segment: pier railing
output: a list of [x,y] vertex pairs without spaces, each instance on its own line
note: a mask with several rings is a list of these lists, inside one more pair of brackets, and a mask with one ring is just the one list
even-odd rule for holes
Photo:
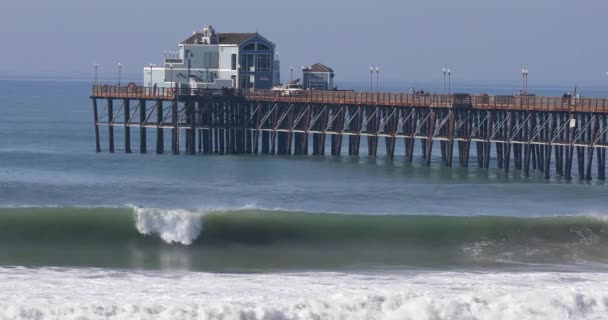
[[133,85],[127,86],[94,85],[92,89],[92,97],[99,98],[133,99],[150,99],[169,100],[174,99],[175,93],[173,88],[148,87],[134,86]]
[[222,96],[227,95],[240,96],[250,101],[281,102],[325,104],[354,105],[374,105],[399,107],[456,108],[470,108],[486,110],[542,111],[553,112],[575,112],[608,113],[608,100],[604,98],[569,98],[536,96],[496,95],[478,95],[456,94],[452,95],[438,94],[419,94],[341,91],[319,91],[315,90],[297,91],[263,90],[238,90],[226,89],[222,90],[183,88],[176,89],[172,88],[129,86],[94,85],[92,91],[92,98],[168,100],[173,100],[177,97],[200,96]]
[[243,91],[243,95],[247,100],[260,101],[269,101],[303,103],[319,103],[351,105],[374,105],[404,107],[458,108],[470,107],[475,109],[502,110],[543,111],[576,112],[608,113],[608,100],[603,98],[569,98],[534,96],[481,95],[454,95],[432,94],[383,93],[344,91],[314,91],[286,92],[267,90],[257,90],[253,91]]

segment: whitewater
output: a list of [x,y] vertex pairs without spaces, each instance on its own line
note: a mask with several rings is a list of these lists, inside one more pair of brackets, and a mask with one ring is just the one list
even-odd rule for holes
[[299,273],[275,274],[222,274],[175,272],[143,272],[91,269],[51,269],[0,268],[0,318],[9,319],[245,319],[285,320],[290,319],[515,319],[604,319],[608,313],[608,280],[604,274],[584,273],[501,273],[407,272],[395,274]]

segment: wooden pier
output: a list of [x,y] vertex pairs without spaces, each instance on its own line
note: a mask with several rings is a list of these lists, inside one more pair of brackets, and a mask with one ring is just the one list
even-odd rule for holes
[[114,127],[122,127],[124,131],[124,152],[131,153],[131,128],[139,129],[140,153],[147,153],[147,129],[156,129],[156,154],[165,153],[164,130],[171,130],[171,153],[179,155],[181,144],[187,154],[215,154],[342,155],[342,144],[348,144],[348,156],[358,156],[362,138],[367,142],[367,156],[378,156],[378,145],[384,141],[385,155],[394,159],[396,143],[404,143],[405,161],[412,162],[417,144],[427,165],[433,158],[434,144],[438,144],[442,163],[451,168],[455,157],[461,167],[469,167],[469,160],[474,159],[478,168],[489,168],[495,160],[495,167],[508,173],[514,169],[527,178],[533,171],[542,173],[547,180],[553,175],[570,180],[574,177],[587,180],[605,180],[606,149],[608,145],[608,100],[525,96],[505,96],[431,95],[334,91],[305,91],[289,94],[285,92],[264,90],[229,90],[215,91],[196,89],[150,88],[97,85],[92,87],[96,150],[101,153],[99,126],[108,127],[108,152],[114,152]]

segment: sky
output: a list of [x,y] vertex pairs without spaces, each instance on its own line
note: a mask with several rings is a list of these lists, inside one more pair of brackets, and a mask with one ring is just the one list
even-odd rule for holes
[[608,44],[606,40],[608,0],[401,0],[350,1],[320,0],[222,0],[218,1],[184,0],[163,1],[155,0],[20,0],[0,2],[0,38],[2,42],[0,53],[0,76],[47,77],[92,77],[94,64],[98,64],[100,77],[117,77],[119,61],[125,74],[139,80],[144,66],[154,63],[160,66],[165,51],[176,50],[178,43],[205,25],[211,25],[219,32],[258,32],[275,43],[280,54],[283,79],[289,79],[289,65],[299,70],[301,66],[321,62],[335,69],[337,81],[368,81],[370,65],[379,67],[382,82],[416,81],[425,82],[442,81],[442,68],[447,65],[452,69],[454,81],[477,83],[500,83],[518,85],[521,81],[521,68],[529,68],[529,85],[564,84],[608,85]]

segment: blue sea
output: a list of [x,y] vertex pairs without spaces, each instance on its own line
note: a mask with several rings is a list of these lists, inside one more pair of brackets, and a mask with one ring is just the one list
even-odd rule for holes
[[[381,143],[378,157],[293,156],[125,154],[121,129],[116,130],[116,154],[107,153],[107,129],[102,127],[102,153],[96,153],[89,80],[71,79],[0,79],[0,106],[3,120],[0,126],[0,319],[555,319],[606,319],[608,312],[608,185],[601,181],[567,181],[555,176],[546,181],[538,171],[528,178],[516,170],[506,175],[497,168],[444,168],[437,149],[430,167],[425,165],[418,146],[413,163],[405,162],[403,142],[397,144],[395,159],[385,158]],[[461,92],[509,94],[518,89],[491,85],[469,85],[455,89]],[[539,95],[560,96],[568,87],[535,88]],[[608,96],[604,89],[582,90],[584,96]],[[404,92],[414,85],[384,85],[386,90]],[[131,130],[133,150],[137,150],[138,132]],[[365,84],[346,84],[348,88],[366,90]],[[154,134],[148,133],[148,146],[154,146]],[[440,87],[425,86],[426,91],[440,91]],[[364,140],[360,154],[367,154]]]

